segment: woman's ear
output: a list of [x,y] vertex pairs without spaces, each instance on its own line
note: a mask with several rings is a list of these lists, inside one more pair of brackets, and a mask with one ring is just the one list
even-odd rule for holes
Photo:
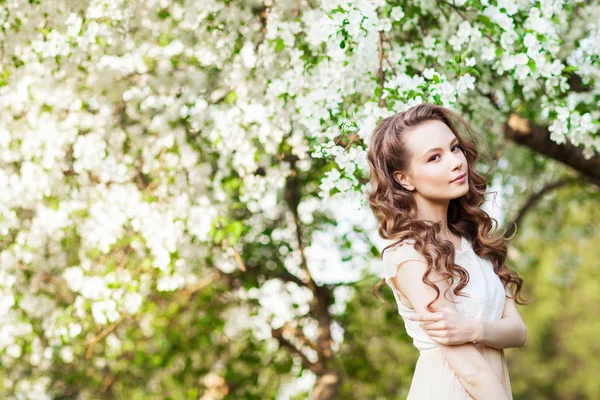
[[401,186],[410,191],[412,191],[416,188],[412,185],[409,178],[398,171],[397,171],[393,174],[395,181],[401,185]]

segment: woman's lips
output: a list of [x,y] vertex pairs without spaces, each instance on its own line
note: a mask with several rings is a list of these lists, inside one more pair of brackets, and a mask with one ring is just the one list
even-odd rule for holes
[[466,179],[466,173],[462,173],[456,178],[452,181],[450,182],[452,183],[456,182],[457,183],[463,183]]

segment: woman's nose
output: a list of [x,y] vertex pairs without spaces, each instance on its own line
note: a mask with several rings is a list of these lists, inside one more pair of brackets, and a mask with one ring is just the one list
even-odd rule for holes
[[462,166],[463,160],[461,156],[459,155],[454,155],[452,159],[451,160],[451,164],[453,168],[454,169],[458,169]]

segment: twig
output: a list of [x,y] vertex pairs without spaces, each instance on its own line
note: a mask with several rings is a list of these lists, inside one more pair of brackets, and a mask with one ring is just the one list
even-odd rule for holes
[[281,346],[289,349],[293,353],[299,356],[305,368],[309,369],[312,373],[318,374],[319,370],[320,369],[318,365],[311,362],[302,351],[282,336],[284,329],[280,328],[278,329],[273,329],[271,330],[273,338],[277,339]]
[[[447,5],[454,9],[459,16],[465,21],[469,22],[469,24],[473,25],[473,23],[468,17],[463,14],[457,6],[446,1],[440,0],[438,0],[438,3],[446,4]],[[499,47],[502,47],[500,43],[499,43],[494,39],[486,33],[482,32],[483,36],[490,40],[491,42],[495,44]]]
[[379,31],[379,36],[378,44],[379,50],[379,86],[380,88],[379,101],[378,103],[379,107],[385,107],[387,102],[383,99],[384,87],[384,80],[383,61],[384,57],[383,44],[383,32]]
[[241,257],[237,251],[232,247],[233,252],[236,260],[240,269],[245,272],[246,272],[246,268]]
[[511,237],[516,231],[518,226],[527,212],[533,208],[542,198],[546,194],[552,191],[571,184],[578,184],[579,180],[576,178],[569,177],[567,178],[562,178],[546,184],[543,188],[529,196],[523,205],[519,210],[515,218],[507,224],[507,229],[504,235],[506,237]]
[[189,288],[181,290],[181,293],[189,299],[193,294],[203,289],[215,281],[220,277],[220,273],[213,272],[213,273],[202,279],[195,285]]
[[89,359],[93,353],[94,345],[100,341],[114,330],[124,319],[124,315],[121,315],[118,320],[117,320],[110,325],[93,338],[90,342],[88,348],[86,352],[86,359]]
[[394,66],[393,65],[389,60],[387,56],[384,57],[388,64],[392,70],[394,76],[397,76],[397,73]]

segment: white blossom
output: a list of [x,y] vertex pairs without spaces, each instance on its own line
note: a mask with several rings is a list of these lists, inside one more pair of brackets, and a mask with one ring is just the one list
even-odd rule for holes
[[394,21],[398,21],[402,19],[404,16],[405,15],[403,10],[402,7],[398,6],[393,8],[390,15],[391,17]]

